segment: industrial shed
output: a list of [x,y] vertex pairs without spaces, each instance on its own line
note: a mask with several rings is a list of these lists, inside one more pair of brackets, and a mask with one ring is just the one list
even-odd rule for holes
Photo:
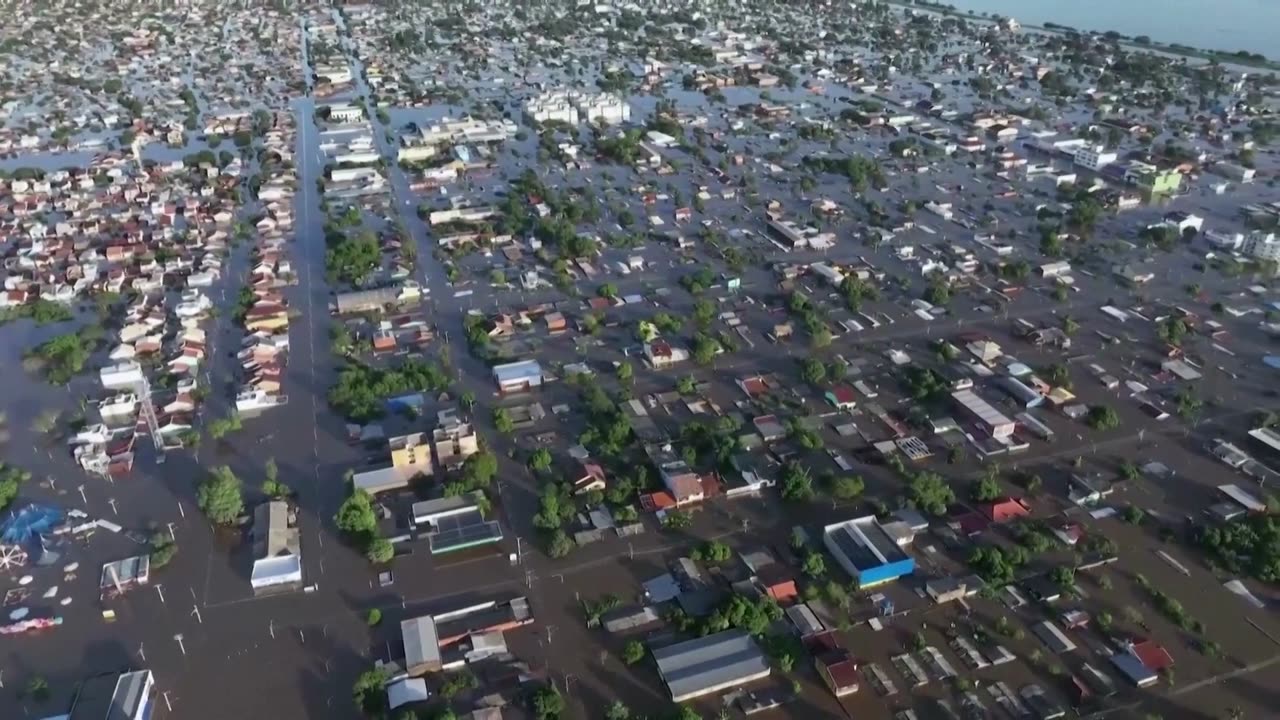
[[254,513],[253,539],[254,559],[251,574],[251,585],[255,593],[293,588],[302,585],[303,575],[300,551],[300,534],[287,503],[283,501],[271,501],[258,506]]
[[823,539],[825,545],[837,561],[856,581],[863,588],[891,581],[910,574],[914,571],[914,562],[883,529],[872,515],[829,525],[824,528]]
[[732,629],[665,647],[652,651],[661,676],[667,686],[674,702],[681,702],[710,694],[766,677],[770,674],[770,664],[750,634],[742,630]]
[[435,621],[432,617],[427,616],[401,621],[401,630],[405,651],[405,668],[409,675],[416,676],[440,670],[442,663]]
[[337,294],[335,300],[336,312],[340,315],[376,311],[398,303],[401,296],[400,288],[393,287],[384,287],[375,289],[346,292]]

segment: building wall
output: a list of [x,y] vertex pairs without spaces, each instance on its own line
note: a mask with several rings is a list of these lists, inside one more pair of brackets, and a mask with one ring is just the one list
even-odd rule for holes
[[889,563],[854,574],[855,579],[861,589],[889,582],[910,574],[914,571],[914,559],[908,558],[895,562]]

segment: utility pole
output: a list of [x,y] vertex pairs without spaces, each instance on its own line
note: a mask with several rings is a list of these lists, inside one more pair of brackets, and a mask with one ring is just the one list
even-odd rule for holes
[[163,605],[165,602],[165,597],[164,597],[161,584],[156,584],[154,587],[157,592]]
[[185,657],[185,648],[182,634],[175,634],[174,638],[178,645],[183,656]]
[[269,633],[271,638],[273,639],[275,638],[274,631],[274,621],[270,619],[269,624]]
[[113,515],[118,515],[118,510],[116,504],[115,498],[108,499],[108,503],[111,507],[113,511]]
[[171,538],[171,540],[176,542],[176,538],[174,530],[174,522],[168,522],[167,525]]
[[139,644],[138,653],[141,659],[145,664],[146,660],[143,642]]
[[193,609],[191,615],[196,618],[199,624],[202,624],[202,617],[198,607],[199,606],[193,605]]
[[82,498],[82,502],[87,505],[87,499],[84,491],[85,485],[81,485],[77,488]]

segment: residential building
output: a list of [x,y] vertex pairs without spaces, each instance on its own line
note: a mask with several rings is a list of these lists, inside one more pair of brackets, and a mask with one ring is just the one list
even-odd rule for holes
[[856,692],[859,688],[859,675],[857,662],[848,651],[842,648],[838,648],[817,655],[814,661],[815,667],[824,684],[829,688],[836,697],[842,697]]
[[359,122],[364,119],[364,110],[359,106],[348,103],[326,105],[327,115],[328,119],[335,122],[344,123],[354,123]]
[[682,348],[675,347],[665,340],[657,339],[644,344],[644,354],[646,358],[655,369],[662,369],[689,360],[689,352]]
[[1253,231],[1246,236],[1241,248],[1244,253],[1256,260],[1263,261],[1280,262],[1280,242],[1273,233]]
[[1084,146],[1075,150],[1072,156],[1075,164],[1096,171],[1118,160],[1118,154],[1113,151],[1107,151],[1101,146]]
[[391,465],[356,473],[351,477],[354,489],[367,492],[371,495],[406,488],[415,478],[432,476],[434,470],[429,446],[425,440],[425,433],[421,432],[389,438],[388,443]]
[[579,122],[578,109],[572,101],[571,93],[562,90],[545,93],[530,99],[525,106],[525,113],[534,123],[541,123],[558,122],[576,126]]
[[451,422],[434,429],[433,434],[436,458],[442,468],[451,468],[460,464],[468,457],[479,451],[478,437],[470,423]]
[[1256,176],[1256,170],[1252,168],[1247,168],[1241,165],[1229,162],[1217,162],[1212,167],[1212,171],[1216,174],[1229,179],[1244,183],[1252,182]]

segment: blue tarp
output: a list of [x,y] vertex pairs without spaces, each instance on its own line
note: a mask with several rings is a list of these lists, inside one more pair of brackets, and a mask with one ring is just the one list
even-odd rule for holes
[[50,532],[64,522],[64,515],[61,510],[49,506],[30,504],[11,514],[0,527],[0,543],[29,547],[42,535]]

